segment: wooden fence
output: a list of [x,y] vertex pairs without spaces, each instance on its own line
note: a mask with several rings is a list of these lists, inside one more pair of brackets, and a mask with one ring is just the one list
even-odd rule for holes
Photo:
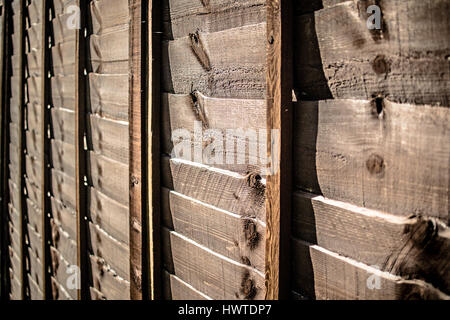
[[[0,0],[1,8],[1,244],[1,298],[16,300],[146,299],[449,299],[450,224],[450,120],[449,13],[450,1],[316,0],[172,0],[154,1],[132,0]],[[368,30],[369,6],[380,8],[381,28]]]

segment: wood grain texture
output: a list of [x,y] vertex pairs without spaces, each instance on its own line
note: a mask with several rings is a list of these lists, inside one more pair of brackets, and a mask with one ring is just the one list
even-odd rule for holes
[[449,183],[450,147],[448,143],[450,116],[449,108],[440,107],[420,106],[393,103],[387,100],[373,101],[351,100],[330,100],[317,102],[300,102],[295,105],[295,122],[294,155],[296,165],[294,169],[297,188],[322,195],[327,198],[348,202],[358,206],[370,208],[403,216],[414,214],[439,218],[448,223],[449,201]]
[[177,0],[163,0],[162,5],[163,35],[164,39],[172,40],[186,36],[190,33],[194,33],[198,30],[211,33],[233,28],[265,22],[265,0],[243,0],[239,1],[227,0],[213,0],[205,2],[201,1]]
[[292,266],[294,290],[318,300],[435,300],[448,300],[450,297],[429,284],[419,280],[408,280],[390,274],[356,261],[339,255],[316,245],[312,245],[305,242],[293,239],[292,248]]
[[[267,0],[267,29],[266,33],[267,49],[266,95],[267,103],[267,129],[270,130],[267,136],[267,149],[269,162],[272,170],[267,176],[266,193],[266,257],[265,281],[267,290],[265,298],[269,300],[288,299],[290,295],[289,268],[290,221],[292,182],[292,154],[291,150],[292,142],[292,123],[293,119],[292,96],[293,81],[291,44],[292,40],[292,1]],[[275,135],[273,130],[278,130],[279,134]]]
[[265,83],[264,79],[265,65],[265,52],[264,48],[265,23],[252,25],[211,33],[203,33],[199,32],[171,41],[163,41],[162,48],[162,89],[166,92],[180,94],[189,94],[193,90],[197,90],[211,97],[257,99],[263,99],[265,95]]
[[449,251],[450,240],[447,226],[435,220],[418,216],[402,217],[362,208],[342,202],[328,199],[308,193],[296,192],[293,198],[293,209],[292,230],[294,236],[333,252],[371,266],[376,266],[382,271],[406,278],[426,281],[447,294],[450,292],[449,263]]
[[165,226],[184,236],[213,251],[237,262],[246,264],[255,268],[262,272],[265,270],[265,247],[264,242],[265,224],[258,220],[242,217],[224,210],[219,209],[173,191],[163,188],[162,191],[162,221]]
[[[313,15],[297,17],[296,62],[296,85],[304,99],[313,100],[325,99],[331,97],[345,99],[370,99],[374,96],[388,97],[392,101],[403,103],[428,104],[448,107],[449,103],[448,89],[450,80],[447,59],[450,43],[446,34],[450,29],[450,25],[445,12],[449,12],[449,4],[446,0],[434,1],[421,1],[407,2],[399,0],[395,1],[347,1],[334,6],[317,11]],[[380,30],[369,30],[366,25],[370,15],[366,13],[367,6],[376,3],[381,9],[382,21]],[[301,46],[306,42],[309,46]]]
[[175,232],[163,228],[162,237],[163,255],[164,267],[170,272],[199,291],[213,299],[226,300],[258,300],[263,299],[265,294],[264,279],[263,274],[248,266],[240,263],[235,262],[220,255]]
[[148,11],[148,3],[140,0],[129,0],[130,21],[129,32],[129,67],[130,71],[129,80],[129,195],[130,265],[130,299],[135,300],[147,299],[148,289],[147,259],[148,254],[147,250],[148,222],[146,201],[147,195],[146,181],[147,177],[146,151],[147,145],[145,131],[147,124],[147,89],[146,85],[147,49],[144,44],[148,39],[147,35]]
[[94,256],[90,256],[90,259],[94,288],[98,291],[102,293],[102,297],[107,300],[130,300],[130,282],[127,281],[114,274],[104,263],[102,260]]
[[166,270],[163,273],[164,292],[163,296],[165,300],[192,300],[196,301],[203,300],[213,300],[208,297],[185,282],[173,274],[169,274]]
[[254,218],[264,222],[266,218],[265,211],[265,180],[257,175],[250,175],[244,176],[237,173],[219,169],[196,163],[178,159],[170,159],[167,157],[163,157],[161,162],[162,186],[194,199],[238,215],[244,217]]
[[[215,167],[245,174],[250,172],[261,173],[265,170],[267,161],[266,142],[266,107],[265,100],[237,99],[225,99],[208,97],[197,91],[191,94],[162,94],[162,118],[161,122],[162,132],[162,151],[166,154],[175,157],[181,157],[188,160],[205,163]],[[194,159],[198,148],[201,143],[202,159]],[[190,155],[184,153],[181,149],[190,151]],[[209,133],[214,134],[212,138],[208,136]],[[208,143],[214,138],[214,144]],[[201,135],[201,142],[197,135]]]

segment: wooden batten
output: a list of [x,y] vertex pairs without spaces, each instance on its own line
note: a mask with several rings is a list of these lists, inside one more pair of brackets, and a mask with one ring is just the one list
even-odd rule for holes
[[[290,225],[292,182],[291,174],[292,166],[291,152],[293,115],[292,100],[292,91],[293,85],[291,40],[292,34],[292,1],[287,1],[267,1],[267,65],[266,80],[267,118],[268,140],[268,157],[272,171],[267,175],[266,194],[266,269],[265,273],[267,290],[265,298],[271,300],[288,299],[291,293],[289,277]],[[274,134],[273,130],[279,130],[278,136]]]

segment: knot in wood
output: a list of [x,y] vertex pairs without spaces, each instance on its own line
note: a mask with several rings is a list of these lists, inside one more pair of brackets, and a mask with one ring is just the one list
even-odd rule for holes
[[379,75],[386,74],[389,72],[389,64],[387,61],[385,56],[383,55],[378,55],[374,60],[372,63],[372,67],[375,73]]
[[260,239],[260,235],[257,231],[257,226],[255,222],[249,219],[245,219],[243,223],[244,235],[248,247],[252,250],[256,248],[258,244]]
[[384,159],[380,156],[376,154],[372,154],[366,162],[366,165],[367,169],[371,174],[376,175],[383,173],[385,168],[385,164]]
[[255,285],[253,278],[252,280],[249,271],[245,271],[242,278],[240,291],[246,300],[253,300],[255,297],[257,293],[257,289]]

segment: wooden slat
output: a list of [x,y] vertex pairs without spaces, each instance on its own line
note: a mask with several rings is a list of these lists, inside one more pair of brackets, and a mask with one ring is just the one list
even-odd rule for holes
[[53,273],[52,278],[54,277],[60,286],[62,288],[66,291],[73,300],[77,300],[77,294],[78,290],[72,289],[67,288],[67,283],[71,283],[69,277],[73,277],[73,275],[67,273],[67,270],[70,268],[71,264],[67,262],[60,252],[53,247],[50,247],[51,256],[52,260],[52,271]]
[[95,34],[99,34],[113,30],[124,26],[129,24],[129,13],[128,0],[95,0],[91,2],[90,8],[92,17],[93,33]]
[[147,127],[147,103],[148,91],[146,74],[147,70],[148,38],[147,34],[148,12],[148,2],[139,0],[129,0],[129,7],[130,18],[129,55],[130,70],[129,83],[129,177],[129,184],[130,244],[130,297],[134,300],[147,299],[149,288],[147,264],[148,254],[147,248],[148,244],[148,222],[146,201],[147,197],[147,168],[146,164],[147,152],[147,144],[145,127]]
[[244,264],[235,262],[220,255],[175,232],[162,228],[162,242],[164,267],[171,273],[209,297],[213,299],[224,300],[260,300],[265,298],[264,274]]
[[254,218],[264,222],[266,218],[265,211],[265,180],[258,175],[249,175],[245,176],[232,172],[218,169],[188,161],[163,157],[161,164],[162,186],[202,202],[244,217]]
[[89,298],[90,294],[88,246],[88,209],[87,205],[88,189],[84,182],[88,175],[87,168],[87,154],[84,146],[87,133],[86,122],[87,106],[87,93],[88,87],[87,83],[88,57],[88,44],[85,36],[88,26],[88,17],[89,1],[78,0],[77,4],[80,10],[80,28],[76,33],[75,72],[75,159],[76,212],[76,219],[77,265],[80,271],[80,287],[77,291],[77,298],[80,300],[85,300]]
[[317,102],[300,102],[296,104],[294,149],[296,186],[301,189],[322,195],[327,198],[351,203],[358,206],[370,208],[402,216],[415,214],[440,218],[447,223],[449,218],[449,192],[450,146],[448,138],[450,134],[450,108],[440,107],[419,106],[393,103],[387,100],[374,101],[352,100],[330,100]]
[[[181,157],[179,148],[189,148],[190,154],[181,156],[186,160],[211,164],[212,166],[245,174],[249,172],[260,172],[264,170],[267,162],[266,139],[266,100],[234,99],[224,99],[208,97],[199,92],[190,94],[162,94],[161,117],[162,151],[169,155]],[[219,145],[214,150],[214,156],[211,156],[213,152],[207,152],[211,145],[207,143],[210,138],[206,137],[208,130],[214,130],[220,137],[213,136]],[[198,159],[195,148],[201,145],[202,159]],[[177,136],[185,133],[180,131],[187,131],[188,136],[183,138],[182,143]],[[202,140],[200,141],[195,134],[200,135]],[[212,161],[208,161],[210,157]]]
[[243,217],[237,215],[211,206],[173,191],[163,188],[161,200],[162,212],[162,221],[165,226],[186,237],[220,254],[237,262],[246,264],[255,268],[262,272],[265,270],[265,245],[264,240],[265,228],[265,224],[257,220]]
[[165,271],[163,273],[164,280],[163,278],[164,288],[164,300],[193,300],[197,301],[202,300],[213,300],[194,288],[193,287],[176,276]]
[[[378,3],[382,13],[381,30],[369,30],[366,25],[370,15],[366,10],[375,1],[346,1],[338,5],[323,9],[310,15],[297,17],[297,30],[294,44],[296,48],[296,85],[303,99],[312,100],[320,100],[332,97],[342,99],[369,99],[379,95],[399,103],[410,103],[449,106],[450,73],[447,60],[450,42],[446,35],[450,27],[446,13],[450,10],[449,4],[447,0],[406,2],[401,0]],[[434,32],[440,29],[444,32]]]
[[267,2],[267,71],[266,75],[267,101],[268,157],[271,170],[267,176],[266,195],[266,269],[265,273],[267,290],[266,299],[271,300],[288,299],[290,295],[289,269],[290,219],[291,207],[292,177],[292,123],[293,119],[292,96],[293,81],[291,44],[292,40],[292,1],[271,1]]
[[194,33],[198,30],[205,32],[216,32],[238,27],[265,22],[266,18],[265,5],[265,0],[239,0],[241,1],[226,0],[192,1],[186,0],[162,0],[163,14],[162,13],[163,24],[163,35],[165,39],[176,39],[186,36],[190,33]]
[[379,269],[399,276],[426,281],[448,294],[450,290],[450,266],[448,262],[450,258],[450,240],[448,228],[434,219],[429,219],[418,216],[400,217],[358,207],[345,203],[302,192],[296,192],[293,198],[292,231],[294,236],[339,254],[371,266],[378,266]]
[[164,92],[180,94],[189,94],[194,88],[211,97],[255,99],[263,99],[265,95],[265,48],[264,44],[266,24],[262,23],[211,33],[198,32],[172,41],[163,41],[162,50],[162,88]]
[[344,257],[315,245],[311,245],[305,242],[293,239],[292,246],[293,285],[295,290],[312,298],[321,300],[431,300],[450,299],[450,297],[429,284],[419,280],[407,280],[390,274],[351,259]]
[[102,294],[103,298],[110,300],[128,300],[131,298],[130,293],[130,283],[127,281],[117,276],[104,264],[102,260],[94,256],[90,256],[90,261],[92,273],[94,288]]
[[145,128],[147,137],[146,143],[147,173],[147,178],[148,196],[147,200],[148,206],[148,261],[143,263],[148,263],[149,283],[149,299],[154,300],[162,298],[161,270],[161,256],[160,239],[161,231],[160,227],[161,213],[161,165],[160,161],[161,147],[161,85],[160,81],[161,75],[161,16],[162,10],[160,1],[150,1],[148,10],[149,14],[148,19],[148,29],[146,33],[149,42],[146,50],[149,56],[147,65],[148,73],[147,86],[150,88],[147,96],[147,114],[148,120]]

